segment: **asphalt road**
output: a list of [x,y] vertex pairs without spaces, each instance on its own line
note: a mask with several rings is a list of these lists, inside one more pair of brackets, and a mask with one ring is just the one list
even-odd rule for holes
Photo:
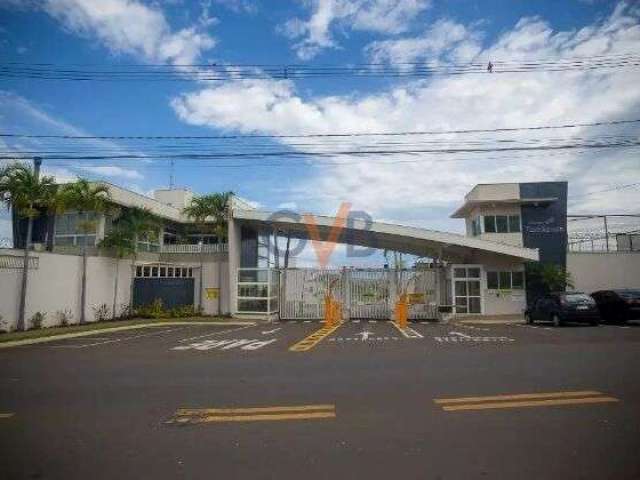
[[321,327],[316,323],[283,323],[245,327],[180,326],[148,329],[0,350],[0,478],[95,479],[217,479],[363,478],[372,479],[471,479],[475,478],[562,479],[640,479],[640,324],[626,327],[468,326],[413,324],[410,339],[388,322],[347,322],[307,352],[292,352],[288,348]]

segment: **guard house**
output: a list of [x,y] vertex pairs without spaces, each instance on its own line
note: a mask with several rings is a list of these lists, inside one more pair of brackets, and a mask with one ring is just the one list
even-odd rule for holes
[[[394,298],[401,290],[415,300],[410,309],[410,318],[437,318],[444,310],[459,315],[510,315],[522,313],[532,295],[526,281],[526,264],[540,260],[564,265],[566,261],[566,182],[478,185],[467,194],[463,204],[451,217],[465,219],[466,231],[465,235],[370,221],[348,217],[336,237],[335,227],[341,220],[335,217],[313,216],[313,226],[309,227],[309,217],[292,212],[283,215],[236,204],[231,205],[229,223],[229,274],[232,282],[230,303],[236,316],[278,315],[282,318],[322,318],[323,294],[330,288],[343,306],[345,318],[390,318]],[[333,233],[334,242],[396,251],[432,259],[413,271],[394,271],[387,269],[274,269],[262,252],[269,249],[269,235],[308,240],[312,233],[325,240]]]

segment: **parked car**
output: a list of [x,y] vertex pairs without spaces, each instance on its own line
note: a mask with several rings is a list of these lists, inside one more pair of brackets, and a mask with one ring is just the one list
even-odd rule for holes
[[595,300],[588,295],[582,292],[560,292],[547,294],[536,300],[532,306],[525,311],[525,320],[530,324],[538,320],[549,321],[553,322],[555,326],[559,326],[566,322],[587,322],[593,325],[598,325],[600,318],[599,311]]
[[603,290],[595,292],[591,295],[597,303],[602,319],[608,322],[625,322],[629,320],[640,319],[640,289],[613,289],[611,290]]

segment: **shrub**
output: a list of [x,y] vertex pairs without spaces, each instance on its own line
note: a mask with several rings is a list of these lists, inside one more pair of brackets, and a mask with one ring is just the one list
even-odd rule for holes
[[73,320],[73,314],[70,309],[64,309],[66,310],[61,310],[56,312],[56,317],[58,321],[58,325],[61,327],[65,327],[71,324]]
[[150,305],[146,305],[139,308],[136,312],[137,316],[144,318],[161,318],[169,316],[169,312],[164,309],[163,303],[161,299],[157,298]]
[[46,318],[46,313],[42,312],[36,312],[31,318],[29,321],[30,329],[35,330],[42,328],[43,323]]
[[5,321],[1,315],[0,316],[0,333],[6,333],[10,331],[10,329],[8,324],[9,323]]
[[119,320],[123,320],[128,319],[132,317],[131,306],[128,304],[121,304],[120,307],[119,314],[117,315],[117,319]]
[[108,306],[105,304],[100,304],[102,305],[95,306],[93,307],[94,317],[96,321],[104,321],[108,319],[110,315],[110,311]]

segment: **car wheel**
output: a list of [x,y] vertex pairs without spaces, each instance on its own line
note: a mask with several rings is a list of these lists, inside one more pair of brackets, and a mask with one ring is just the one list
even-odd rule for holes
[[528,324],[532,324],[534,323],[530,313],[525,313],[525,322]]
[[559,327],[562,326],[562,322],[560,318],[557,314],[554,314],[552,317],[552,321],[555,327]]

